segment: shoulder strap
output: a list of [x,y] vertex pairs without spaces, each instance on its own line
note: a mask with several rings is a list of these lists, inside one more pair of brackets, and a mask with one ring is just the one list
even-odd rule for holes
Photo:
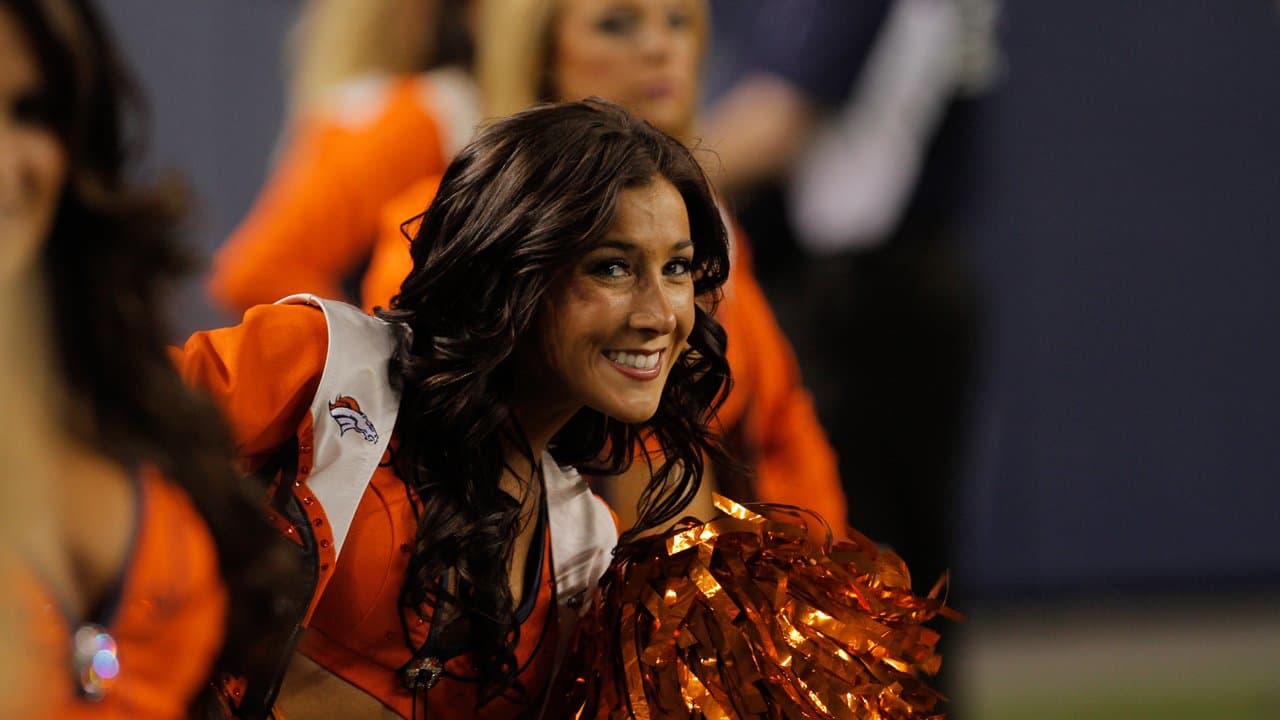
[[388,381],[388,364],[396,340],[391,325],[345,303],[321,299],[309,294],[286,297],[278,303],[310,304],[324,310],[328,326],[329,337],[325,368],[310,409],[314,430],[312,464],[306,483],[317,499],[332,531],[335,559],[339,556],[359,502],[387,447],[399,407],[399,397]]
[[591,491],[576,469],[559,467],[548,452],[542,456],[544,481],[547,494],[549,527],[551,534],[552,563],[555,580],[557,611],[557,642],[551,678],[558,673],[574,635],[581,610],[591,602],[600,579],[608,568],[617,539],[617,530],[612,515],[605,506]]
[[384,112],[394,87],[393,78],[383,73],[368,73],[342,83],[325,93],[319,98],[318,111],[323,120],[348,130],[359,130],[371,124]]
[[398,408],[398,397],[387,380],[387,364],[394,346],[394,335],[389,324],[367,315],[352,306],[307,295],[293,295],[279,303],[312,304],[325,312],[329,336],[325,368],[310,410],[312,421],[312,466],[306,478],[307,489],[318,501],[319,509],[302,510],[293,493],[294,478],[298,476],[298,442],[295,436],[280,446],[254,473],[265,487],[278,476],[277,490],[270,502],[273,510],[287,517],[298,533],[303,564],[310,575],[302,587],[282,589],[282,602],[287,602],[296,621],[289,635],[276,647],[262,649],[273,654],[272,662],[263,662],[260,671],[237,679],[228,677],[227,690],[238,684],[240,692],[229,692],[232,714],[245,720],[260,720],[270,717],[286,670],[305,626],[305,619],[330,574],[319,574],[316,541],[308,513],[318,513],[329,523],[334,545],[334,561],[338,557],[360,500],[388,444]]
[[436,121],[440,136],[442,154],[447,163],[472,139],[480,119],[480,105],[477,88],[467,72],[458,67],[446,66],[425,73],[419,80],[419,96]]

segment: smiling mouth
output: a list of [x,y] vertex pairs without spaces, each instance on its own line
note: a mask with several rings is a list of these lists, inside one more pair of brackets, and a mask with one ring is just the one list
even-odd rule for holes
[[611,350],[602,353],[614,368],[623,374],[635,379],[646,380],[654,379],[660,374],[662,366],[662,358],[665,350],[661,350],[649,352],[640,352]]
[[644,97],[649,100],[665,99],[675,94],[675,87],[673,83],[658,83],[645,87],[642,92]]

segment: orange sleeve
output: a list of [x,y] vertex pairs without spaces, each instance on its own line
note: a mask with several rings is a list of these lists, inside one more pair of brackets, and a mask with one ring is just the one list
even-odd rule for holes
[[343,298],[343,284],[371,251],[382,206],[414,180],[443,170],[445,161],[438,121],[422,101],[413,78],[389,83],[382,96],[364,101],[376,105],[371,119],[358,125],[322,114],[305,120],[293,135],[294,139],[245,220],[215,255],[208,291],[223,307],[238,311],[295,293],[308,292],[327,298]]
[[732,265],[730,286],[717,314],[729,337],[727,356],[735,384],[718,417],[726,427],[742,421],[756,457],[756,494],[761,501],[791,504],[815,510],[826,519],[837,536],[843,536],[847,520],[847,507],[838,472],[836,456],[819,421],[809,392],[804,388],[792,348],[777,323],[763,293],[749,271],[749,261]]
[[250,309],[239,326],[195,333],[173,353],[180,373],[188,384],[207,393],[221,409],[232,431],[238,456],[250,457],[271,451],[295,433],[317,390],[327,355],[328,331],[323,311],[310,305],[264,305]]
[[[405,191],[387,203],[382,210],[378,236],[361,286],[362,303],[366,311],[372,311],[375,306],[387,307],[392,297],[397,294],[404,279],[412,268],[412,260],[409,253],[409,237],[415,235],[421,219],[414,217],[421,214],[434,199],[442,176],[432,175],[413,184]],[[412,217],[415,221],[406,227],[404,223]]]

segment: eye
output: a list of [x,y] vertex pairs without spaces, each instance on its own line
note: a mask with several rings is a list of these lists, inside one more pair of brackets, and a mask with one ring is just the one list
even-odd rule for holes
[[671,29],[683,29],[692,25],[692,16],[690,12],[686,10],[673,10],[668,15],[668,24]]
[[639,18],[633,10],[620,10],[611,13],[598,20],[595,25],[596,29],[608,34],[621,36],[629,34],[635,30]]
[[43,93],[36,91],[28,91],[15,98],[12,105],[12,117],[19,124],[36,127],[49,127],[52,123],[52,108],[48,97]]
[[671,260],[664,266],[664,274],[671,276],[686,276],[690,274],[692,267],[692,259],[685,257],[679,257]]
[[603,278],[610,279],[618,279],[628,277],[630,268],[625,260],[613,258],[601,261],[595,264],[590,271],[592,275]]

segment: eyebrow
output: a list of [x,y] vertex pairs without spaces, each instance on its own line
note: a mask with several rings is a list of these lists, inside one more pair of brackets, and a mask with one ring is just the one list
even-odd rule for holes
[[[639,247],[636,243],[620,239],[604,239],[595,248],[611,248],[626,251],[634,251]],[[693,246],[692,240],[682,240],[675,243],[671,246],[671,250],[676,251],[687,249]]]

